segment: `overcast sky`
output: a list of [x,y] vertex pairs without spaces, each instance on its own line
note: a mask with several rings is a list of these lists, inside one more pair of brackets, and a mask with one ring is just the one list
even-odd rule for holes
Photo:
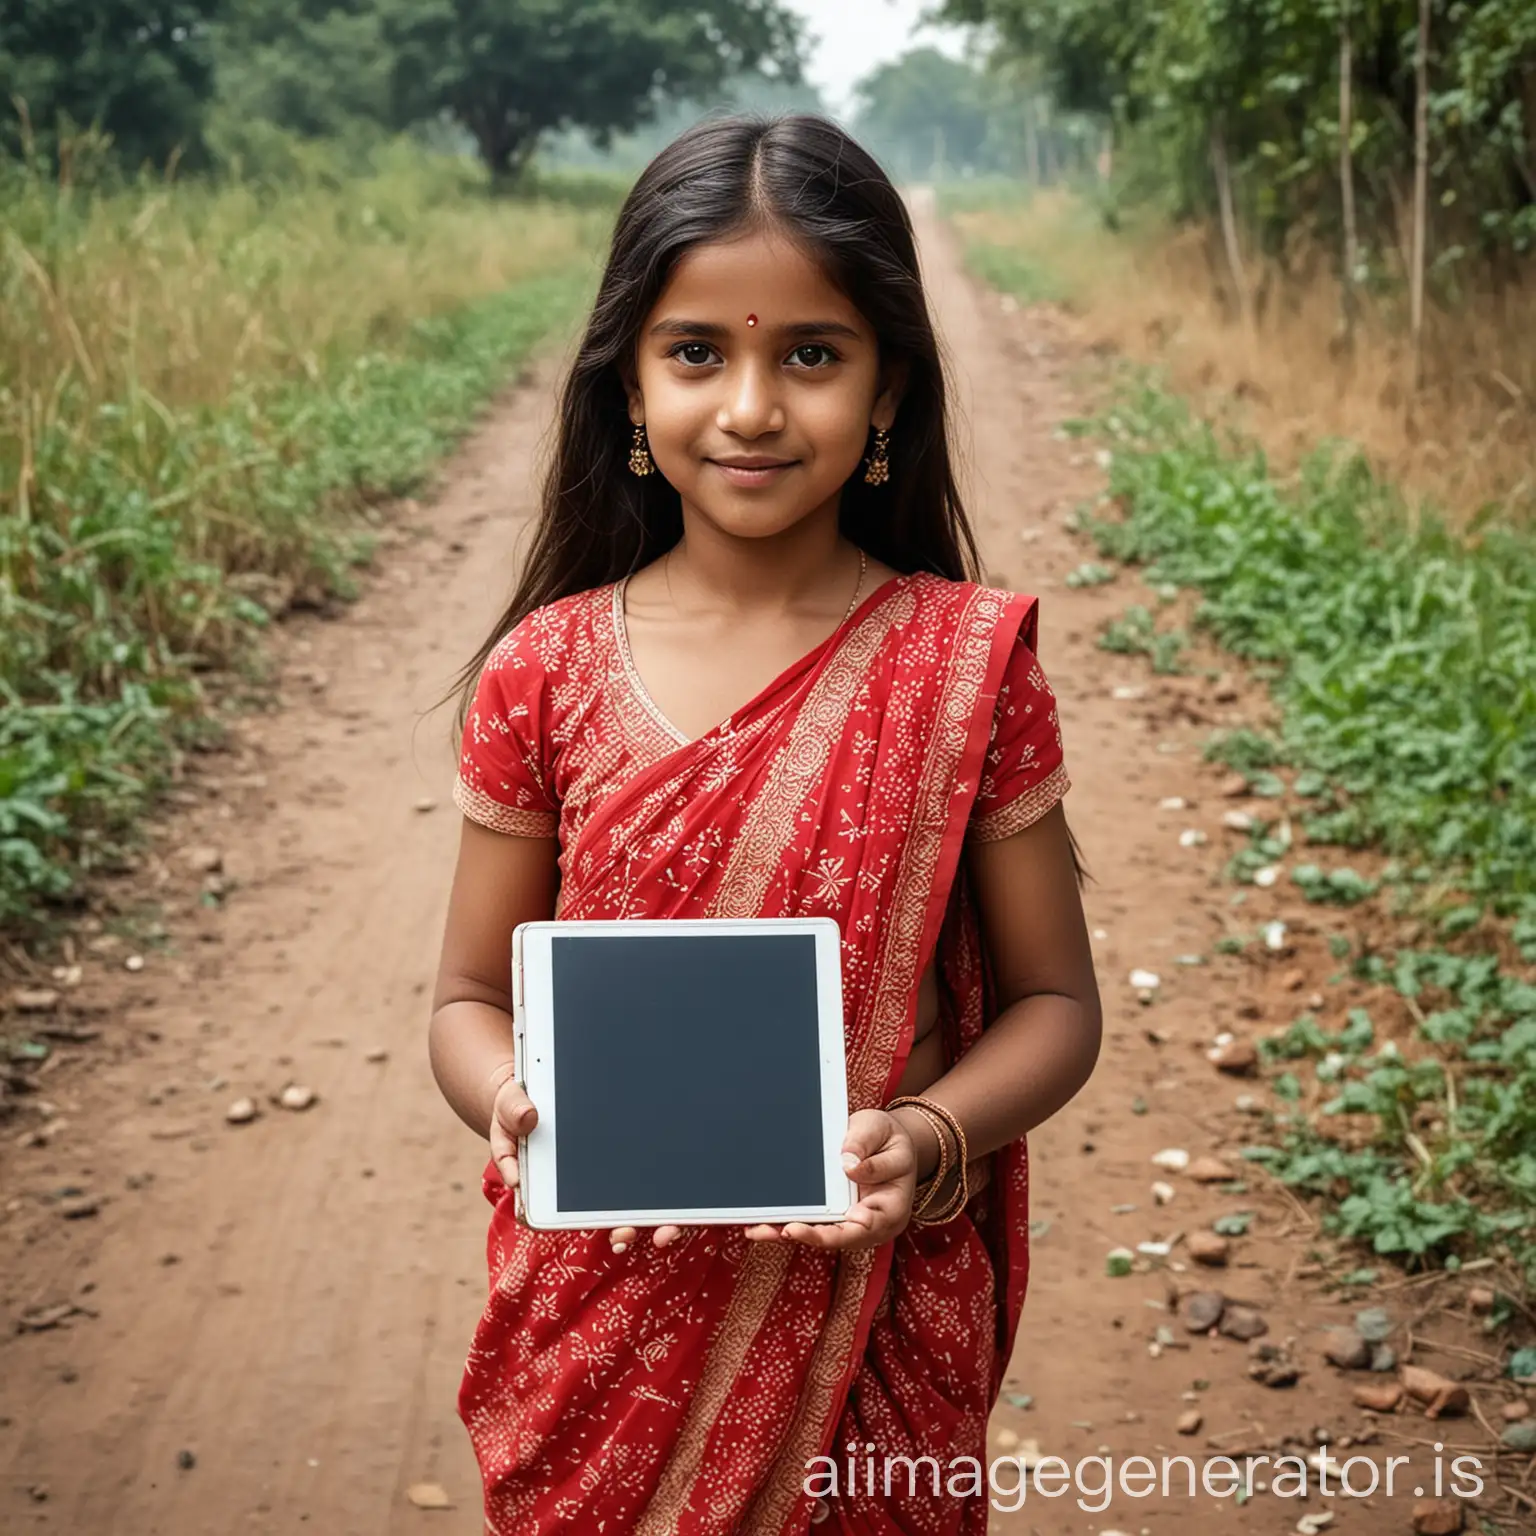
[[852,85],[879,64],[895,58],[916,46],[929,45],[958,56],[965,33],[956,29],[919,28],[919,18],[932,0],[786,0],[788,8],[805,17],[814,36],[809,52],[808,76],[823,92],[829,107],[838,112],[848,109]]

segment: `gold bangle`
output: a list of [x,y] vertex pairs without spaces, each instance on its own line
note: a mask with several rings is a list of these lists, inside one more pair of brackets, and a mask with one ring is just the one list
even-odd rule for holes
[[937,1168],[930,1176],[915,1187],[912,1210],[913,1215],[923,1214],[949,1175],[952,1164],[947,1128],[942,1120],[921,1106],[909,1106],[922,1118],[934,1133],[939,1151],[939,1162]]
[[934,1114],[944,1121],[957,1142],[960,1179],[955,1196],[934,1216],[926,1216],[927,1206],[939,1186],[936,1181],[921,1208],[921,1216],[916,1209],[911,1220],[918,1225],[940,1224],[949,1221],[963,1209],[970,1197],[968,1182],[968,1151],[963,1128],[952,1111],[932,1100],[919,1096],[901,1096],[886,1105],[887,1111],[906,1105]]

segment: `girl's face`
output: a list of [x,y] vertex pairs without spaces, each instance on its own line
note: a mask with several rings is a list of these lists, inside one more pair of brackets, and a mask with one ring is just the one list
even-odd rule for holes
[[680,260],[643,325],[637,343],[636,377],[628,388],[631,420],[644,425],[655,464],[689,509],[735,537],[764,537],[782,532],[825,508],[835,512],[840,489],[862,462],[871,427],[891,428],[901,388],[897,373],[882,377],[876,336],[862,315],[803,250],[778,233],[768,232],[697,247]]

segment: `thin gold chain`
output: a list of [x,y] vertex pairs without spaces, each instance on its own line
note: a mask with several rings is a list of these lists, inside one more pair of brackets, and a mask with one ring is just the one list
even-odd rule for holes
[[855,611],[864,582],[868,564],[866,552],[862,548],[859,550],[860,564],[858,580],[853,597],[839,627],[846,623]]

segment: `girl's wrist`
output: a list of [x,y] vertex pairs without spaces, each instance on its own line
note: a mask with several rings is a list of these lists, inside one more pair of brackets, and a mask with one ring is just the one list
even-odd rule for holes
[[940,1147],[936,1131],[927,1116],[911,1106],[900,1106],[889,1113],[908,1134],[913,1143],[916,1157],[916,1180],[920,1184],[937,1170],[940,1160]]

